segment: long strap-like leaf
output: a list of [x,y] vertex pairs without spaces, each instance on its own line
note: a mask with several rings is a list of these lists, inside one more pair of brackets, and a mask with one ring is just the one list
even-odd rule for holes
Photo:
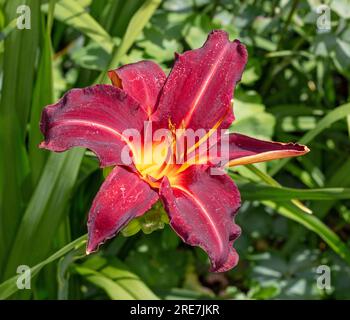
[[[280,214],[290,219],[299,223],[308,229],[314,232],[318,235],[341,257],[350,264],[350,249],[338,236],[335,232],[334,232],[320,220],[320,219],[313,215],[306,214],[298,204],[295,204],[295,200],[287,201],[279,201],[275,202],[270,200],[262,201],[262,205],[263,204],[276,210]],[[252,172],[263,181],[263,182],[275,187],[278,188],[278,182],[273,179],[272,177],[258,169],[255,165],[248,165],[248,169]]]
[[[306,133],[299,142],[301,144],[307,144],[315,138],[319,134],[334,123],[350,115],[350,103],[348,103],[338,107],[326,115],[323,119],[319,121],[315,128]],[[286,158],[281,160],[270,170],[269,174],[273,176],[278,172],[289,162],[291,158]]]
[[[31,278],[33,278],[43,267],[52,262],[56,260],[66,254],[70,251],[78,248],[86,244],[87,235],[84,235],[79,238],[75,240],[68,244],[46,259],[36,265],[30,269],[31,273]],[[15,293],[18,289],[17,284],[18,276],[13,276],[4,282],[0,284],[0,299],[6,299]]]

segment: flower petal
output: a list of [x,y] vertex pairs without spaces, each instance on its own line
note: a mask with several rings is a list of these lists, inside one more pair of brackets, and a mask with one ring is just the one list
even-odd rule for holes
[[125,168],[116,166],[108,176],[102,185],[94,200],[89,213],[88,224],[88,236],[87,253],[97,250],[98,246],[105,241],[113,236],[132,219],[145,213],[158,199],[158,194],[150,188],[151,187],[136,174],[125,169]]
[[210,258],[212,266],[211,271],[220,272],[226,271],[234,267],[238,261],[238,255],[232,245],[234,241],[240,234],[240,229],[234,222],[233,218],[240,206],[240,195],[238,190],[233,181],[226,175],[211,176],[209,170],[204,166],[193,166],[182,173],[175,184],[170,185],[169,180],[165,177],[162,182],[160,189],[160,196],[169,215],[171,225],[178,235],[187,243],[191,245],[199,246],[207,252]]
[[162,90],[153,119],[158,122],[158,127],[163,128],[167,128],[170,120],[171,124],[178,128],[190,128],[194,130],[201,129],[209,130],[214,127],[227,128],[234,119],[231,105],[231,101],[235,84],[240,80],[244,67],[247,61],[247,52],[244,46],[237,40],[230,42],[227,33],[220,30],[216,30],[211,32],[202,48],[185,52],[184,54],[177,55],[174,66]]
[[309,150],[306,146],[294,143],[286,143],[266,141],[253,138],[240,134],[230,134],[229,141],[229,159],[228,166],[232,166],[248,164],[267,161],[283,158],[303,155],[309,152]]
[[60,100],[55,104],[47,106],[43,111],[40,126],[41,130],[45,137],[45,141],[40,144],[40,147],[58,152],[64,151],[75,146],[81,146],[91,149],[99,158],[102,167],[118,164],[124,164],[121,158],[121,153],[122,149],[129,141],[123,137],[123,130],[132,128],[141,131],[147,116],[145,112],[136,101],[121,90],[110,85],[98,85],[81,89],[72,89]]
[[146,60],[126,65],[114,70],[109,71],[108,75],[115,86],[122,89],[140,103],[149,116],[152,114],[160,91],[166,79],[166,76],[162,69],[154,62]]

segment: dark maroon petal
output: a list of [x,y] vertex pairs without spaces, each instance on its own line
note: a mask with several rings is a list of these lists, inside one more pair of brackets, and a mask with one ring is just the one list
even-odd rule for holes
[[245,65],[247,61],[247,52],[244,46],[237,40],[230,42],[227,33],[221,30],[217,30],[210,33],[207,40],[202,48],[185,52],[184,54],[177,55],[174,66],[161,92],[156,111],[152,119],[158,122],[157,127],[168,128],[169,122],[177,128],[189,128],[196,130],[200,128],[208,130],[214,127],[226,128],[230,125],[234,118],[231,105],[231,101],[235,84],[240,80]]
[[39,146],[43,148],[58,152],[64,151],[72,147],[77,146],[85,147],[91,149],[100,159],[101,166],[109,166],[117,164],[125,164],[121,159],[121,152],[123,148],[128,140],[123,137],[123,131],[127,129],[135,129],[141,132],[145,121],[147,118],[147,114],[136,101],[121,90],[110,85],[97,85],[81,89],[73,89],[64,95],[64,97],[55,104],[47,106],[43,111],[40,126],[41,130],[44,135],[45,139]]
[[132,219],[145,213],[158,199],[158,194],[150,188],[150,186],[136,174],[125,169],[117,166],[113,170],[102,185],[94,200],[89,213],[88,224],[88,236],[87,253],[97,250],[98,246],[105,241],[112,237]]
[[286,143],[267,141],[261,140],[238,134],[230,134],[229,141],[229,161],[228,165],[232,166],[262,162],[289,157],[301,156],[309,152],[309,150],[306,146],[294,143]]
[[137,100],[147,113],[148,115],[152,115],[158,96],[159,92],[163,85],[166,79],[166,76],[162,69],[154,62],[145,60],[136,63],[125,65],[117,69],[109,71],[108,74],[113,84],[114,85],[122,89],[130,95],[136,100]]
[[171,225],[178,235],[187,243],[195,246],[199,246],[206,251],[210,258],[212,266],[211,271],[220,272],[226,271],[234,267],[238,261],[238,254],[232,246],[233,242],[240,234],[240,229],[234,222],[234,216],[240,206],[240,195],[238,190],[233,181],[226,174],[211,176],[209,169],[203,166],[193,166],[184,171],[171,186],[168,179],[165,176],[160,188],[160,196],[169,215]]
[[211,165],[222,166],[235,166],[268,161],[282,158],[300,156],[305,154],[310,151],[306,146],[294,143],[285,143],[261,140],[240,134],[234,133],[222,135],[217,143],[209,147],[208,156],[208,161]]

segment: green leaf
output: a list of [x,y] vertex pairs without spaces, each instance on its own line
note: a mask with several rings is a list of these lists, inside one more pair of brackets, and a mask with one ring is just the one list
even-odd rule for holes
[[345,19],[349,19],[350,17],[350,1],[348,0],[332,0],[330,4],[331,9],[336,12],[339,16]]
[[11,276],[15,271],[18,265],[24,264],[31,265],[39,261],[48,254],[49,249],[52,244],[51,240],[55,233],[64,214],[67,213],[67,208],[74,185],[76,181],[80,164],[84,154],[85,149],[77,148],[77,149],[58,154],[52,153],[49,157],[42,175],[29,203],[17,232],[15,240],[11,249],[5,273],[5,277]]
[[[14,0],[6,3],[5,12],[7,16],[7,20],[12,20],[18,16],[16,10],[19,5],[28,5],[31,9],[31,29],[14,29],[5,41],[4,64],[4,81],[2,89],[2,108],[10,108],[17,113],[17,122],[18,120],[22,139],[24,138],[25,131],[25,127],[29,113],[32,93],[36,55],[39,42],[40,26],[40,11],[39,2],[35,0]],[[14,94],[14,92],[21,92],[21,94]],[[24,55],[20,53],[25,52],[27,53]]]
[[[86,244],[87,235],[84,235],[68,244],[56,252],[46,259],[36,265],[30,269],[31,271],[31,276],[33,277],[38,274],[40,270],[48,264],[58,259],[66,254],[72,250],[81,247]],[[16,283],[18,276],[16,275],[7,280],[0,284],[0,300],[9,298],[12,295],[18,290],[17,283]]]
[[345,75],[349,74],[350,68],[350,43],[337,38],[336,40],[335,53],[333,57],[335,64],[339,71],[345,74]]
[[43,44],[41,51],[37,77],[34,88],[32,102],[29,135],[29,158],[33,185],[37,185],[36,184],[47,160],[48,153],[38,148],[38,146],[43,137],[39,127],[39,123],[43,107],[53,102],[53,84],[52,61],[51,32],[51,26],[54,10],[54,2],[51,0],[48,15],[48,24],[46,28],[44,28],[44,20],[42,15],[42,29],[41,36]]
[[248,85],[252,85],[254,83],[260,78],[261,74],[261,69],[260,60],[252,58],[251,57],[248,61],[245,71],[242,76],[242,81],[241,79],[242,84]]
[[[121,43],[112,58],[109,64],[108,69],[112,69],[117,67],[120,62],[120,59],[126,54],[133,44],[157,8],[161,2],[161,0],[146,0],[142,6],[136,12],[131,19],[124,35]],[[96,81],[105,83],[108,79],[105,71],[100,76],[100,81]]]
[[29,173],[28,161],[25,149],[25,138],[27,119],[29,114],[32,95],[32,87],[35,68],[35,61],[39,36],[39,2],[35,0],[14,0],[6,2],[5,9],[6,19],[10,21],[17,17],[16,9],[20,5],[28,5],[31,9],[31,29],[14,29],[6,39],[4,45],[2,81],[2,86],[0,108],[0,213],[0,279],[2,274],[4,261],[12,242],[15,231],[21,217],[27,196],[24,192],[27,177]]
[[[17,26],[17,18],[15,18],[7,24],[7,26],[2,29],[0,33],[0,41],[3,41]],[[1,16],[1,12],[0,10],[0,14]]]
[[182,50],[181,45],[174,39],[169,39],[156,28],[152,27],[144,31],[144,35],[145,39],[139,42],[138,46],[144,49],[144,53],[159,63],[162,63],[166,61],[170,61],[173,59],[174,53]]
[[[160,289],[169,289],[172,287],[178,287],[186,272],[186,266],[188,266],[188,251],[178,249],[179,241],[180,241],[178,237],[170,227],[169,225],[166,225],[164,230],[151,233],[147,235],[141,236],[133,248],[129,253],[125,261],[130,269],[143,279],[151,288],[158,291]],[[205,257],[203,261],[207,262],[207,257]]]
[[199,27],[194,25],[190,25],[187,29],[185,33],[185,39],[186,41],[189,45],[191,49],[193,49],[201,47],[207,38],[207,33]]
[[350,188],[333,188],[311,189],[300,189],[281,187],[276,187],[263,185],[251,184],[245,184],[243,185],[239,185],[240,192],[245,200],[263,200],[280,201],[284,201],[296,199],[301,200],[318,200],[322,201],[340,199],[350,199]]
[[69,286],[70,272],[70,268],[75,261],[85,256],[85,247],[81,246],[73,250],[72,250],[60,259],[57,265],[57,286],[58,284],[57,292],[57,296],[58,300],[67,300],[69,297]]
[[71,56],[72,60],[81,67],[92,70],[104,71],[106,68],[110,59],[110,55],[106,51],[102,49],[98,43],[92,42],[86,46],[78,49],[73,52]]
[[[114,44],[113,45],[113,40],[110,36],[105,30],[86,10],[78,1],[64,0],[60,0],[56,2],[55,14],[55,18],[60,21],[79,31],[99,44],[108,53],[112,52]],[[47,5],[43,5],[42,9],[45,11],[47,10]]]
[[[348,103],[338,107],[334,110],[330,112],[323,118],[318,123],[314,129],[306,133],[298,142],[302,144],[307,144],[313,140],[318,135],[334,123],[346,117],[350,114],[350,103]],[[291,158],[287,158],[280,161],[275,165],[272,168],[269,173],[273,176],[283,168],[285,164],[289,162]]]
[[[109,23],[109,29],[110,33],[120,38],[124,35],[127,28],[129,22],[131,18],[138,9],[145,1],[145,0],[124,1],[120,0],[115,0],[117,1],[112,1],[111,8],[110,12],[108,12],[107,23]],[[113,9],[116,14],[113,15]]]
[[290,203],[279,202],[275,203],[271,201],[262,201],[263,204],[274,209],[280,214],[288,218],[297,222],[317,234],[341,257],[350,265],[350,250],[348,246],[342,241],[336,233],[335,233],[320,220],[316,216],[312,215],[305,214],[301,209]]
[[128,271],[126,266],[121,262],[115,258],[111,258],[107,259],[97,255],[95,255],[86,261],[83,265],[79,265],[74,268],[77,273],[78,273],[91,283],[104,290],[112,300],[136,300],[141,299],[146,300],[154,300],[159,298],[136,276],[136,275]]
[[234,101],[234,110],[236,118],[231,127],[230,126],[230,131],[244,134],[253,136],[257,138],[264,139],[269,139],[273,134],[275,124],[275,120],[273,115],[265,111],[265,106],[261,102],[261,98],[256,92],[252,91],[244,92],[240,90],[237,90]]
[[[350,185],[350,174],[349,176],[350,168],[350,159],[349,159],[343,163],[334,173],[327,181],[326,184],[329,187],[349,187]],[[313,210],[318,213],[316,214],[321,218],[325,216],[337,201],[336,197],[328,201],[320,203],[315,203],[313,207]]]
[[[270,207],[274,209],[280,214],[290,219],[295,221],[304,226],[308,229],[314,232],[320,236],[334,251],[346,261],[350,264],[350,250],[346,244],[340,239],[336,233],[335,233],[320,220],[315,215],[306,214],[304,209],[302,205],[294,200],[293,200],[289,202],[277,201],[279,202],[267,201],[261,201],[263,205]],[[267,174],[261,171],[253,165],[247,165],[248,169],[249,169],[255,174],[264,182],[272,186],[276,187],[280,187],[279,183]]]

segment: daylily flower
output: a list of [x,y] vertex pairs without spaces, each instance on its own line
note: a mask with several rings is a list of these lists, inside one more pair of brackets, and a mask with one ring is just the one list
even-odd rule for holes
[[[238,40],[230,41],[226,32],[218,30],[210,33],[203,47],[176,55],[175,63],[168,77],[155,62],[143,61],[127,65],[108,73],[113,85],[97,85],[81,89],[71,89],[55,104],[47,106],[43,111],[40,127],[45,139],[39,146],[53,151],[61,152],[76,146],[87,147],[99,157],[101,167],[115,166],[102,185],[94,200],[89,213],[87,254],[98,249],[99,245],[115,235],[133,219],[142,215],[160,199],[169,217],[171,228],[188,244],[200,247],[206,251],[211,261],[211,271],[222,272],[232,268],[238,263],[238,255],[232,244],[240,234],[240,229],[234,222],[234,217],[241,204],[240,194],[235,184],[227,174],[212,175],[210,169],[219,165],[212,159],[197,162],[169,163],[164,160],[170,154],[155,149],[159,143],[137,145],[122,133],[131,128],[144,133],[145,123],[152,123],[152,132],[158,129],[170,129],[171,133],[178,129],[203,129],[209,132],[198,141],[187,146],[187,156],[212,137],[211,131],[228,129],[234,119],[232,104],[233,89],[240,79],[247,60],[247,50]],[[228,133],[228,157],[226,167],[302,155],[309,151],[307,147],[298,144],[263,141],[239,134]],[[151,164],[143,164],[144,155],[150,152],[157,153]],[[125,164],[121,156],[126,147],[133,163]],[[196,160],[202,160],[202,153],[195,155]],[[217,138],[216,144],[220,145],[222,140]],[[172,157],[176,148],[170,148]]]

